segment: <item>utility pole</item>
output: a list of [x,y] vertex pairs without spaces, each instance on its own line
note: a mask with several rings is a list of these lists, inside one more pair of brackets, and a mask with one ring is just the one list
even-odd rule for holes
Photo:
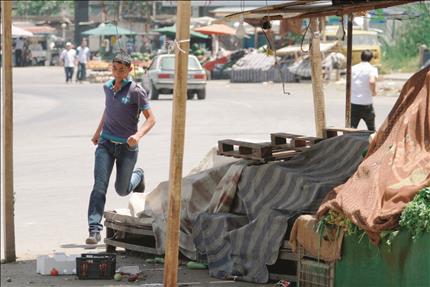
[[324,137],[324,130],[326,126],[325,107],[324,93],[323,91],[321,59],[320,42],[320,36],[318,22],[318,18],[310,18],[310,29],[312,33],[311,45],[310,49],[311,71],[313,93],[314,105],[314,111],[316,134],[317,137]]
[[177,1],[177,14],[176,37],[177,45],[175,55],[175,75],[173,102],[171,142],[169,188],[168,217],[167,223],[165,253],[164,276],[164,287],[173,287],[177,286],[178,257],[179,253],[179,238],[180,222],[181,200],[182,176],[184,146],[187,92],[188,62],[190,30],[191,6],[190,1]]
[[2,74],[2,104],[3,108],[1,133],[3,158],[2,156],[2,185],[3,197],[2,208],[4,223],[4,256],[6,262],[12,262],[16,261],[15,244],[14,211],[13,169],[13,104],[12,49],[12,19],[11,15],[12,9],[12,1],[1,1],[2,33],[2,59],[3,63]]
[[352,51],[353,29],[353,15],[352,13],[348,15],[347,38],[347,57],[346,55],[347,60],[346,83],[346,90],[345,111],[345,127],[350,129],[351,125],[351,85],[352,57]]

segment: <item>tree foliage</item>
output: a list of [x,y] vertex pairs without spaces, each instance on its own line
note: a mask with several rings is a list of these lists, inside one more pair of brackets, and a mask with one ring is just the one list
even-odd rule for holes
[[384,46],[384,60],[392,64],[393,68],[400,68],[408,62],[416,60],[419,51],[418,47],[424,44],[430,48],[430,6],[424,2],[408,6],[407,9],[408,15],[416,15],[410,19],[406,19],[402,27],[398,32],[396,36],[394,45],[391,46],[387,45]]
[[14,14],[16,16],[44,16],[61,15],[62,11],[66,11],[66,16],[73,16],[74,1],[60,0],[34,0],[30,1],[24,0],[26,1],[15,1],[15,5]]

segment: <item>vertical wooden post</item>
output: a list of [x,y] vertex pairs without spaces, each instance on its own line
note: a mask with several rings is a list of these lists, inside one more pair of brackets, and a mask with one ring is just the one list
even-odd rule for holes
[[347,59],[346,82],[346,90],[345,113],[345,127],[348,128],[351,126],[351,77],[352,55],[352,48],[353,26],[353,15],[349,14],[348,18],[347,35]]
[[13,95],[12,72],[12,20],[11,15],[12,1],[1,1],[2,33],[2,60],[3,64],[2,77],[2,103],[3,107],[2,128],[2,149],[3,153],[2,164],[3,168],[2,172],[3,198],[2,209],[4,221],[4,256],[6,262],[13,262],[16,260],[15,245],[14,210],[13,172]]
[[180,49],[176,48],[175,75],[173,102],[171,144],[170,166],[169,187],[169,197],[167,226],[166,237],[164,273],[164,286],[169,287],[177,286],[177,279],[179,240],[180,214],[181,206],[182,170],[183,159],[185,130],[187,88],[188,68],[188,60],[190,29],[191,6],[189,1],[177,1],[177,14],[176,39],[179,43]]
[[320,45],[320,35],[318,27],[317,18],[310,18],[310,28],[312,33],[310,57],[311,63],[312,82],[314,105],[315,120],[316,130],[316,137],[324,137],[324,129],[326,125],[325,112],[325,107],[323,87],[322,76],[321,56]]

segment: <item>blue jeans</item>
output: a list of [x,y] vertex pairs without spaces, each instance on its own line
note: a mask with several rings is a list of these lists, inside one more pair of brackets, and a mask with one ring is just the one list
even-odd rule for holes
[[95,152],[94,185],[90,197],[88,212],[88,216],[89,232],[100,232],[103,228],[101,222],[104,211],[107,190],[110,177],[115,161],[117,171],[115,185],[116,192],[121,196],[126,196],[139,184],[142,178],[140,174],[133,172],[134,167],[137,160],[138,152],[138,146],[130,147],[126,144],[118,144],[101,138]]
[[84,63],[78,63],[78,69],[76,79],[76,81],[81,81],[86,80],[86,64]]
[[70,82],[68,81],[72,82],[73,72],[74,74],[74,68],[72,67],[65,67],[66,81],[66,82]]

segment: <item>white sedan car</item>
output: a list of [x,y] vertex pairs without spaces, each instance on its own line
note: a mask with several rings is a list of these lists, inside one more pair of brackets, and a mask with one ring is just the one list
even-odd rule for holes
[[[175,54],[162,54],[164,55],[159,55],[154,58],[150,66],[145,73],[142,80],[144,88],[148,91],[151,100],[158,100],[160,94],[173,94],[175,67]],[[187,96],[188,99],[193,99],[196,93],[199,100],[206,99],[206,73],[195,56],[189,54],[188,67]]]

